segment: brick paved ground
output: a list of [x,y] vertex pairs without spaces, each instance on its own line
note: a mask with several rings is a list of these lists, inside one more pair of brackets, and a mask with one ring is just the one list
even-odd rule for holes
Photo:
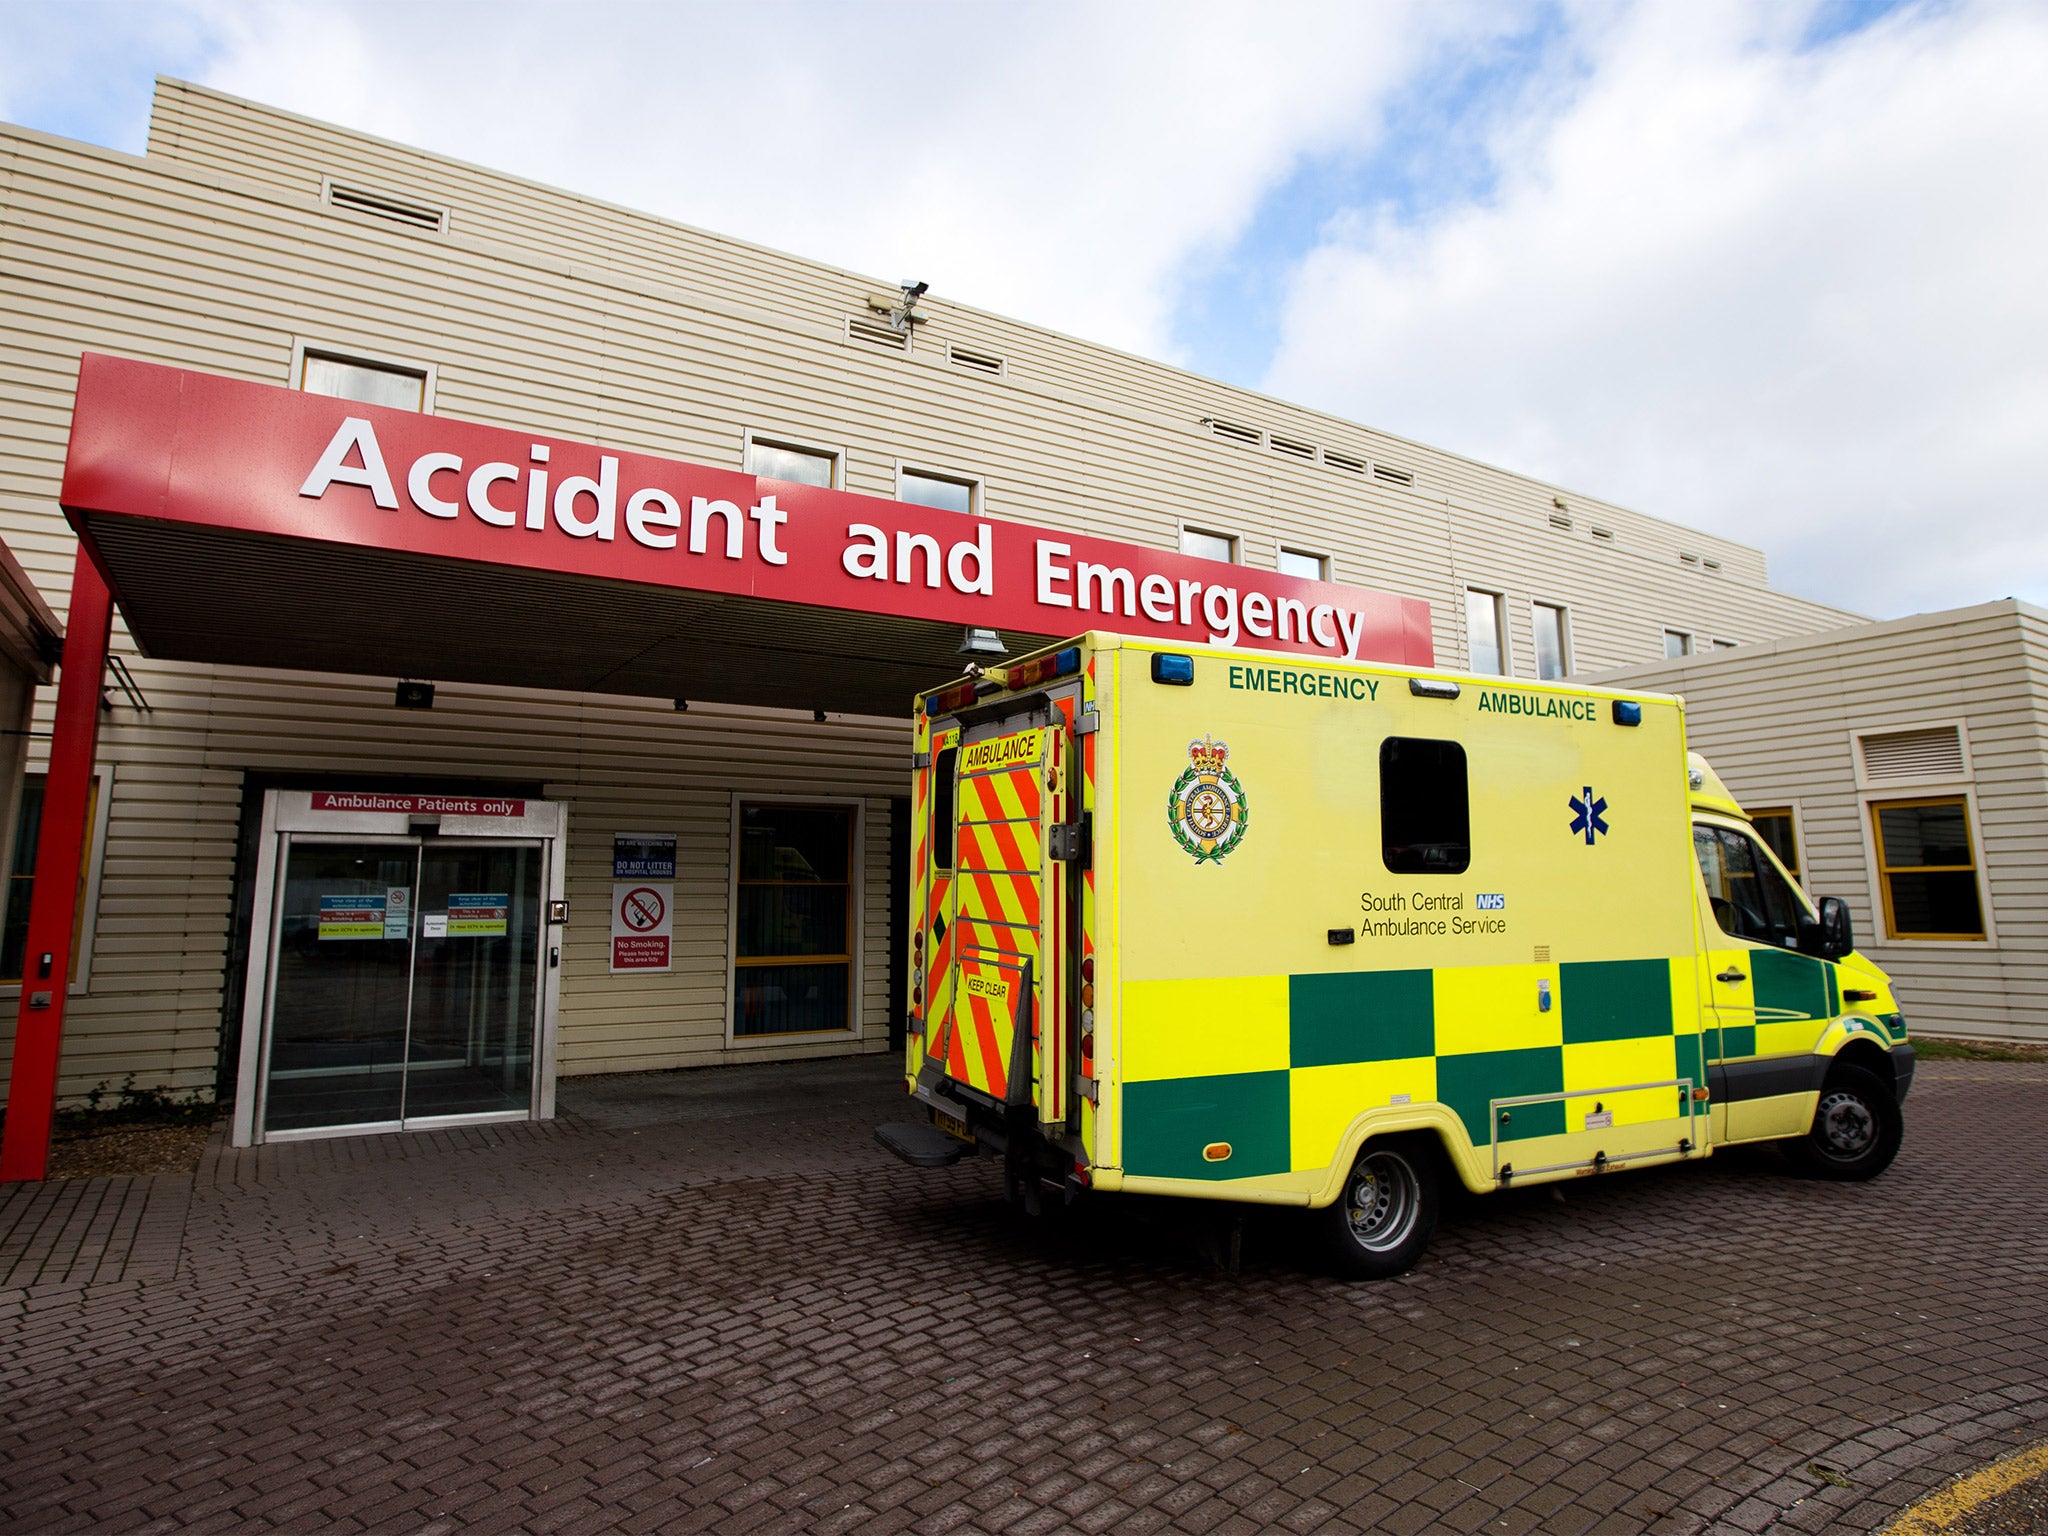
[[1908,1107],[1908,1146],[1891,1175],[1867,1187],[1800,1182],[1759,1154],[1486,1200],[1455,1216],[1418,1272],[1393,1283],[1349,1287],[1318,1275],[1284,1220],[1254,1217],[1234,1276],[1210,1207],[1108,1201],[1035,1225],[1005,1208],[992,1164],[921,1174],[892,1163],[869,1135],[900,1103],[886,1065],[869,1062],[563,1086],[571,1115],[554,1125],[210,1153],[186,1201],[111,1180],[44,1190],[42,1258],[9,1248],[16,1287],[0,1291],[0,1528],[14,1531],[240,1529],[425,1531],[1412,1532],[1867,1531],[1949,1474],[2048,1434],[2048,1070],[2037,1064],[1929,1063]]

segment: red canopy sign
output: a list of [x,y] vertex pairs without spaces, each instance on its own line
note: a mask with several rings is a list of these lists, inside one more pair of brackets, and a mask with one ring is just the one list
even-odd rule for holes
[[922,507],[89,353],[83,358],[61,500],[67,511],[140,517],[416,554],[1029,633],[1066,635],[1095,627],[1165,639],[1429,666],[1434,658],[1425,601],[1207,561],[1126,543]]

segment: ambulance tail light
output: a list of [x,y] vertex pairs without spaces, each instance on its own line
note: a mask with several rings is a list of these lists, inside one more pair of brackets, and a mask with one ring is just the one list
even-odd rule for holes
[[966,679],[928,697],[924,708],[928,718],[952,713],[972,704],[976,697],[976,679]]
[[1083,982],[1092,984],[1094,977],[1095,969],[1093,956],[1089,955],[1083,958],[1080,964],[1080,975]]

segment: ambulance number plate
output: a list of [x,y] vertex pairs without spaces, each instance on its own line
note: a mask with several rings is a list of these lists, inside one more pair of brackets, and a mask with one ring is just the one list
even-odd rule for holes
[[943,1112],[934,1111],[934,1121],[938,1128],[946,1133],[971,1145],[975,1142],[974,1134],[964,1121]]

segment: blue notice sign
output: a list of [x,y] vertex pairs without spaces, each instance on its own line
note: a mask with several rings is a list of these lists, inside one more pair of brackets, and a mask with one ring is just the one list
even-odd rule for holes
[[622,832],[614,834],[614,851],[613,880],[674,880],[676,876],[676,835],[672,833],[639,833]]

